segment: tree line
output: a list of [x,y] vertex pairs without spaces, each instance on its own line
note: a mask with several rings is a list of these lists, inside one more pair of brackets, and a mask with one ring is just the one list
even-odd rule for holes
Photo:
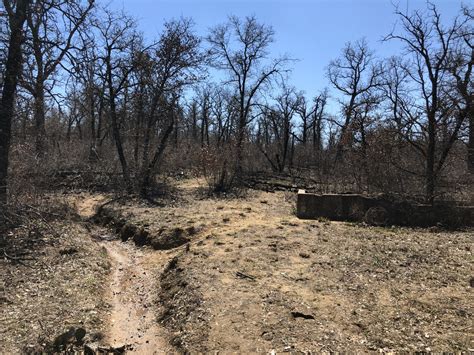
[[[124,188],[130,193],[138,192],[145,197],[152,191],[157,174],[175,169],[197,169],[206,176],[213,191],[224,191],[242,183],[249,172],[267,170],[279,174],[299,174],[332,190],[338,181],[362,192],[397,192],[421,195],[426,202],[432,203],[443,194],[443,187],[474,173],[474,46],[473,7],[461,6],[457,17],[450,22],[445,21],[434,4],[428,3],[425,9],[405,13],[396,8],[394,18],[399,24],[392,33],[384,34],[383,41],[398,41],[403,47],[402,54],[380,59],[363,38],[346,44],[338,57],[328,63],[326,70],[328,85],[313,98],[290,84],[292,57],[271,57],[270,49],[276,35],[272,27],[251,16],[241,18],[232,16],[203,36],[197,35],[192,19],[182,18],[167,21],[156,39],[148,39],[138,30],[136,20],[124,12],[115,12],[93,0],[2,0],[0,136],[0,203],[4,204],[14,192],[12,186],[18,165],[24,164],[44,168],[53,161],[120,171]],[[331,105],[338,108],[337,114],[327,109]]]

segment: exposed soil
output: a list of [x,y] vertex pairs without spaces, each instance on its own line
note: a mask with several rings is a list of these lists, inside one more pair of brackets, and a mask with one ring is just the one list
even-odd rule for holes
[[197,232],[192,236],[188,253],[183,249],[165,281],[174,281],[165,287],[162,278],[161,299],[189,300],[197,305],[191,309],[176,309],[175,303],[163,301],[171,317],[163,317],[164,325],[174,332],[174,344],[187,351],[283,352],[330,351],[467,351],[474,348],[472,326],[473,306],[470,280],[474,273],[472,265],[472,245],[474,238],[472,231],[449,232],[436,229],[382,228],[339,222],[298,220],[293,214],[294,193],[250,191],[244,197],[223,199],[201,198],[195,193],[203,183],[189,180],[179,185],[182,192],[181,201],[165,208],[153,208],[147,205],[130,203],[116,208],[129,219],[153,232],[165,228],[192,228]]
[[[105,293],[105,299],[109,302],[110,307],[107,325],[104,330],[105,336],[103,343],[112,348],[124,348],[129,352],[148,354],[170,352],[172,349],[168,344],[164,330],[157,322],[157,303],[155,290],[158,286],[156,282],[166,262],[167,258],[146,249],[138,249],[130,243],[123,243],[113,236],[113,232],[102,228],[96,228],[94,233],[97,238],[104,240],[100,243],[105,249],[111,263],[111,273],[108,279],[108,286]],[[85,194],[74,197],[77,210],[83,218],[90,218],[95,214],[98,206],[104,203],[106,197],[102,195],[94,195]]]
[[[34,273],[27,267],[9,260],[2,261],[3,290],[0,328],[1,352],[19,352],[29,344],[32,348],[71,326],[83,326],[88,332],[87,341],[142,353],[181,351],[200,352],[316,352],[349,351],[353,352],[390,351],[474,351],[472,280],[474,276],[472,249],[474,234],[472,230],[450,232],[437,229],[381,228],[341,222],[299,220],[294,215],[294,193],[250,191],[240,197],[210,198],[202,194],[203,181],[189,179],[176,184],[174,197],[155,205],[137,200],[118,201],[107,206],[120,221],[120,228],[90,227],[88,231],[81,222],[62,221],[52,226],[62,237],[37,249],[38,255]],[[84,218],[92,216],[97,206],[111,198],[103,195],[75,194],[69,200]],[[154,250],[153,240],[162,242],[177,237],[189,242]],[[123,222],[135,231],[127,242],[118,241]],[[109,226],[119,227],[109,220]]]
[[149,256],[129,244],[114,241],[106,244],[105,247],[112,262],[112,271],[109,295],[111,301],[110,326],[106,335],[106,342],[115,348],[125,345],[129,351],[145,354],[171,351],[162,329],[157,322],[155,293],[157,275],[155,274],[156,264],[151,265],[146,260]]
[[[1,260],[0,329],[0,353],[39,352],[51,352],[69,349],[81,350],[84,343],[91,350],[106,352],[124,349],[128,352],[151,354],[172,351],[162,327],[158,323],[157,281],[168,260],[167,256],[120,242],[111,230],[81,222],[81,218],[58,220],[47,222],[38,217],[27,224],[11,231],[3,241],[1,252],[6,256]],[[93,216],[98,205],[108,200],[108,196],[82,193],[67,196],[67,200],[84,220]],[[79,344],[75,344],[74,332],[70,335],[72,329],[84,329],[87,335]]]

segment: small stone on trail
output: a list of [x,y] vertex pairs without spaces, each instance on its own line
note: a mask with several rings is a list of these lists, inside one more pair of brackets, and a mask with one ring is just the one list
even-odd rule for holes
[[267,341],[271,341],[273,338],[273,333],[271,332],[263,332],[262,334],[262,338]]
[[78,342],[81,342],[83,338],[84,338],[86,334],[86,330],[83,328],[77,328],[75,332],[75,337]]
[[307,314],[306,314],[296,311],[292,311],[291,314],[296,320],[296,318],[313,319],[314,321],[315,317],[313,315]]

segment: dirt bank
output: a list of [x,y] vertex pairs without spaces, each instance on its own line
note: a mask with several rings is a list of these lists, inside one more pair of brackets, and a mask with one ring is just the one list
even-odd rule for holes
[[[145,230],[147,236],[159,236],[163,239],[176,234],[184,235],[188,243],[167,250],[153,250],[153,245],[138,246],[133,237],[126,242],[117,240],[117,229],[89,226],[80,222],[58,221],[50,227],[59,234],[49,234],[42,228],[31,266],[25,266],[6,257],[2,262],[2,286],[0,334],[2,338],[2,351],[21,351],[26,345],[31,348],[70,326],[87,328],[89,340],[106,347],[123,346],[140,354],[174,350],[194,352],[232,351],[245,353],[252,352],[414,351],[451,352],[472,351],[474,338],[471,319],[474,315],[472,300],[472,249],[474,234],[472,230],[449,232],[438,228],[422,229],[370,227],[358,224],[340,222],[300,220],[294,216],[295,195],[291,193],[250,191],[240,197],[212,198],[203,195],[200,180],[184,180],[175,187],[180,194],[157,204],[135,200],[119,201],[108,206],[136,230]],[[104,196],[92,195],[75,197],[74,202],[83,217],[92,215],[97,204],[105,201]],[[29,240],[33,225],[13,232]]]
[[194,339],[183,343],[187,351],[235,351],[239,352],[298,351],[467,351],[473,348],[472,325],[469,321],[474,312],[471,300],[472,252],[473,231],[449,232],[436,229],[382,228],[339,222],[298,220],[294,215],[294,194],[281,192],[274,193],[250,191],[242,198],[223,199],[201,198],[194,194],[198,185],[187,180],[181,187],[184,202],[161,209],[134,203],[121,207],[121,213],[152,230],[163,228],[191,226],[200,232],[193,236],[188,250],[179,257],[177,277],[183,280],[185,287],[162,289],[164,293],[185,298],[197,293],[202,298],[196,311],[178,313],[173,325],[178,339]]

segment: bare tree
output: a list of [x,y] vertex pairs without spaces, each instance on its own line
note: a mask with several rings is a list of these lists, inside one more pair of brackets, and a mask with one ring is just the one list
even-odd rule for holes
[[194,144],[197,140],[198,124],[198,103],[197,98],[193,97],[191,101],[187,103],[187,108],[188,128],[188,132],[190,132],[190,138]]
[[394,125],[395,132],[398,133],[398,138],[400,139],[404,129],[403,125],[404,117],[410,114],[409,107],[412,103],[410,99],[409,89],[407,84],[409,77],[405,70],[406,65],[400,57],[391,57],[386,60],[385,66],[385,70],[382,81],[383,83],[381,88],[387,103],[387,115],[391,125]]
[[212,123],[211,111],[212,109],[212,102],[211,98],[212,94],[212,87],[206,83],[198,88],[197,93],[199,98],[200,112],[200,141],[201,147],[208,146],[210,145],[210,131]]
[[[89,129],[90,149],[90,158],[92,162],[99,158],[99,154],[98,149],[102,142],[102,136],[103,120],[105,108],[105,81],[101,80],[101,67],[100,69],[101,62],[98,56],[98,50],[93,31],[87,32],[80,32],[82,42],[80,51],[77,51],[73,57],[69,56],[71,69],[69,80],[74,82],[81,97],[79,104],[81,110]],[[84,25],[93,28],[91,22]]]
[[13,1],[9,0],[3,0],[3,4],[8,16],[10,35],[8,47],[7,59],[3,76],[2,94],[0,104],[0,207],[6,204],[7,200],[7,187],[9,160],[9,155],[11,136],[11,130],[14,108],[15,93],[22,66],[22,52],[21,47],[23,39],[23,27],[26,20],[28,8],[31,0],[17,0],[15,7]]
[[[189,19],[179,19],[165,23],[165,29],[160,38],[156,47],[152,47],[148,52],[150,56],[149,65],[149,101],[144,112],[146,119],[143,149],[141,193],[145,196],[150,185],[152,176],[155,171],[174,128],[176,112],[180,95],[185,86],[192,84],[199,79],[201,69],[205,59],[200,50],[200,39],[193,33],[193,22]],[[149,160],[152,133],[158,129],[158,141],[155,151],[150,153],[154,156]]]
[[[458,135],[463,123],[463,117],[458,115],[452,119],[453,108],[449,99],[447,87],[449,86],[446,75],[448,64],[447,62],[458,41],[458,34],[465,21],[456,18],[452,24],[446,27],[442,26],[441,17],[435,5],[428,3],[428,13],[416,11],[409,15],[396,10],[396,13],[401,20],[403,32],[399,34],[394,32],[389,34],[384,40],[399,40],[405,45],[406,53],[412,59],[409,63],[404,65],[404,70],[410,79],[410,85],[416,89],[409,92],[415,99],[412,106],[405,105],[410,130],[404,136],[415,149],[424,157],[425,163],[425,196],[428,203],[433,203],[435,198],[436,181],[452,146]],[[439,139],[442,126],[446,128],[443,140]]]
[[311,127],[311,118],[315,112],[315,106],[310,106],[307,101],[303,93],[299,93],[298,96],[299,105],[296,109],[296,111],[301,120],[301,143],[306,146],[308,139],[309,131]]
[[308,109],[308,103],[302,96],[298,99],[299,104],[296,110],[302,121],[301,143],[305,146],[308,140],[310,139],[312,143],[314,152],[319,154],[322,148],[323,126],[324,116],[329,94],[327,87],[317,95],[313,100],[312,106]]
[[293,135],[293,126],[292,119],[299,105],[300,96],[298,96],[294,88],[283,85],[282,91],[275,99],[274,105],[263,109],[261,127],[264,127],[271,132],[265,132],[266,137],[263,141],[258,139],[257,144],[259,148],[271,165],[274,171],[282,173],[287,166],[290,153],[290,149],[291,139]]
[[364,103],[364,95],[376,88],[380,85],[380,76],[382,72],[381,66],[374,63],[374,53],[369,49],[366,41],[363,39],[352,43],[347,43],[342,52],[342,57],[331,61],[327,69],[327,74],[331,83],[348,101],[341,100],[343,116],[343,121],[341,125],[340,137],[337,146],[336,161],[342,159],[343,150],[345,145],[351,146],[353,139],[353,133],[351,129],[356,110]]
[[228,72],[230,79],[226,82],[234,85],[238,95],[238,118],[236,130],[236,145],[235,172],[239,177],[242,173],[243,143],[247,127],[252,120],[251,112],[258,90],[272,79],[275,75],[283,73],[287,58],[274,59],[270,64],[265,66],[263,62],[269,58],[268,49],[274,39],[274,32],[272,28],[258,22],[254,16],[247,17],[243,20],[233,16],[226,23],[213,28],[207,38],[210,45],[210,53],[212,57],[211,63],[214,67]]
[[235,101],[234,97],[230,91],[223,89],[219,87],[215,87],[212,94],[211,101],[212,101],[211,110],[214,120],[216,140],[216,144],[218,145],[223,142],[228,142],[230,138],[230,132],[233,125],[235,113]]
[[98,56],[103,66],[101,75],[106,87],[107,99],[113,136],[122,171],[123,177],[128,191],[132,192],[133,188],[128,164],[124,149],[119,119],[119,111],[117,107],[118,98],[123,94],[129,82],[130,74],[134,68],[133,63],[133,58],[135,51],[141,48],[141,38],[136,29],[134,20],[124,14],[116,14],[106,10],[102,18],[97,18],[94,22],[96,28],[99,34],[100,48]]
[[88,0],[86,4],[79,0],[33,0],[27,17],[30,39],[27,43],[31,54],[28,58],[22,82],[22,86],[30,92],[34,99],[34,118],[36,126],[36,147],[39,154],[44,153],[45,123],[45,102],[46,94],[52,95],[54,82],[50,82],[51,77],[55,74],[59,66],[61,66],[66,55],[70,52],[74,45],[75,36],[94,6],[94,0]]
[[473,72],[474,68],[474,8],[470,8],[466,6],[463,9],[464,21],[458,32],[458,44],[452,52],[448,61],[448,68],[454,79],[454,91],[458,94],[453,96],[451,90],[448,91],[451,95],[456,106],[458,115],[462,117],[458,120],[463,121],[468,118],[469,131],[467,164],[470,172],[474,174],[474,76]]

